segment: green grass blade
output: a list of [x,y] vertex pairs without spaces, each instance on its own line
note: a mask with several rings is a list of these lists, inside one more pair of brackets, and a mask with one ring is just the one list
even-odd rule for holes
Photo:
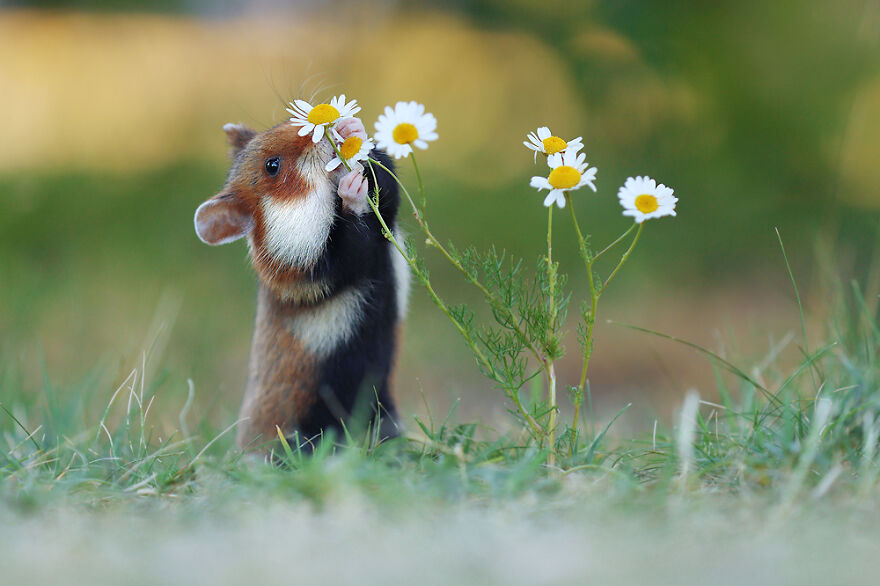
[[717,361],[730,372],[760,390],[769,401],[780,404],[779,400],[774,394],[743,371],[738,367],[715,353],[695,343],[666,334],[638,326],[608,320],[607,323],[624,327],[637,331],[643,332],[684,345],[708,356]]

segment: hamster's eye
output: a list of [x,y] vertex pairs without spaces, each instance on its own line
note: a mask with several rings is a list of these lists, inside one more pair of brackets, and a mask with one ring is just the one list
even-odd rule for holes
[[280,157],[272,157],[267,159],[264,166],[266,172],[269,176],[273,176],[277,175],[280,169]]

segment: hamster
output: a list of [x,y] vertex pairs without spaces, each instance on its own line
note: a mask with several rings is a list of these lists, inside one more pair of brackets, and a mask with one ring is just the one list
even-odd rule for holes
[[[342,165],[330,173],[324,168],[336,153],[326,139],[314,144],[310,136],[299,136],[295,126],[285,122],[260,133],[238,123],[223,126],[231,148],[232,165],[223,189],[199,206],[194,217],[196,235],[208,245],[221,245],[245,238],[258,281],[256,316],[237,442],[241,449],[253,449],[277,438],[276,425],[288,439],[298,438],[301,446],[308,448],[328,430],[352,429],[355,416],[365,426],[380,420],[379,438],[392,438],[401,430],[390,384],[409,292],[409,268],[404,258],[383,235],[380,226],[365,197],[379,187],[379,211],[388,227],[396,232],[399,195],[393,176],[374,165],[376,186],[371,171],[358,166],[348,173]],[[367,134],[358,118],[341,120],[336,129],[342,137]],[[392,162],[384,152],[374,149],[370,156],[392,170]]]

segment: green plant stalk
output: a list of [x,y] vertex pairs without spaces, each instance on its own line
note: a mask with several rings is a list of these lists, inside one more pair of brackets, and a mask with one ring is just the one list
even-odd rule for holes
[[592,257],[593,262],[599,258],[618,244],[626,238],[637,226],[634,222],[630,227],[611,243],[607,246],[601,251]]
[[0,409],[24,432],[26,436],[26,440],[30,440],[35,447],[38,452],[42,450],[41,446],[33,436],[35,432],[30,432],[18,418],[16,418],[14,414],[1,403],[0,404]]
[[[423,284],[434,302],[453,324],[462,336],[482,365],[496,378],[500,378],[491,363],[485,356],[464,327],[452,314],[448,307],[439,296],[427,278],[421,278]],[[416,264],[414,259],[407,255],[405,251],[379,214],[378,207],[373,200],[369,200],[372,210],[379,218],[386,236],[403,256],[413,270],[421,277],[421,272]],[[546,433],[528,412],[515,392],[508,392],[508,396],[514,403],[517,409],[528,423],[535,433],[542,437]]]
[[576,403],[571,428],[573,437],[577,436],[578,432],[580,415],[580,404],[586,395],[586,380],[593,349],[593,336],[599,299],[607,284],[627,260],[639,238],[643,224],[639,224],[637,233],[632,243],[601,288],[596,287],[593,267],[596,260],[620,243],[636,228],[636,223],[632,225],[611,243],[595,255],[590,254],[588,249],[571,201],[570,194],[566,193],[566,198],[569,208],[573,226],[575,230],[581,255],[584,261],[587,273],[590,293],[590,310],[585,322],[586,331],[584,337],[582,367],[578,387],[581,400]]
[[[379,221],[384,235],[395,247],[408,263],[412,269],[419,277],[429,294],[432,300],[454,325],[480,362],[488,371],[497,376],[495,369],[462,325],[452,314],[448,307],[436,292],[428,279],[424,278],[414,259],[410,257],[394,235],[379,212],[378,203],[378,191],[376,191],[375,198],[368,196],[367,200],[374,214]],[[513,402],[517,409],[538,437],[544,437],[546,432],[531,415],[522,403],[516,392],[505,393]],[[374,185],[377,185],[376,176],[372,164],[376,163],[394,177],[405,193],[406,189],[395,175],[382,164],[369,159],[370,168],[374,181]]]
[[392,176],[400,187],[413,210],[413,215],[420,227],[427,237],[430,246],[437,248],[450,263],[465,276],[466,280],[478,288],[489,303],[497,310],[502,312],[507,317],[511,327],[535,358],[543,365],[546,361],[545,357],[529,339],[525,332],[519,327],[508,309],[477,279],[470,274],[448,251],[433,234],[424,218],[422,211],[415,203],[406,187],[394,173],[380,162],[370,157],[369,162],[378,166]]
[[[804,355],[809,357],[810,351],[805,322],[805,316],[798,286],[788,259],[781,235],[777,226],[775,230],[787,271],[793,287],[798,308],[799,315],[804,348]],[[811,370],[811,377],[814,387],[818,388],[818,384],[817,380],[822,378],[818,370],[818,366],[814,364]]]
[[628,259],[639,239],[643,229],[644,223],[640,223],[635,236],[630,246],[622,256],[618,264],[614,269],[598,291],[598,295],[601,295],[611,281]]
[[[550,408],[548,427],[549,443],[549,449],[548,463],[551,467],[555,464],[557,407],[556,394],[556,377],[554,361],[549,356],[545,362],[545,368],[547,375],[547,379]],[[548,328],[548,339],[552,338],[555,334],[557,311],[555,301],[556,273],[552,258],[552,226],[553,204],[548,209],[547,248],[547,269],[549,273],[550,317]]]
[[340,150],[333,139],[331,137],[329,132],[330,128],[326,128],[324,133],[326,138],[333,148],[342,163],[348,171],[353,170],[349,164],[343,156]]
[[[433,234],[424,218],[422,209],[418,207],[405,186],[394,173],[380,162],[371,158],[370,163],[375,164],[391,175],[402,189],[409,203],[413,210],[413,215],[420,227],[428,238],[430,245],[440,250],[447,260],[465,276],[467,280],[477,287],[486,298],[498,309],[505,310],[500,302],[484,285],[467,272],[458,260],[454,258]],[[525,338],[525,333],[517,328],[516,332]],[[534,350],[536,354],[538,350]]]
[[411,145],[411,150],[410,157],[413,163],[417,179],[420,194],[421,198],[421,203],[423,210],[426,206],[426,197],[423,184],[421,173],[416,160],[415,154],[415,150]]
[[810,355],[809,345],[806,330],[803,306],[796,281],[794,277],[778,227],[775,230],[788,274],[792,284],[799,313],[802,336],[806,355]]
[[[582,366],[582,371],[578,387],[582,397],[585,391],[586,376],[592,351],[592,341],[593,329],[599,296],[596,290],[593,271],[593,264],[598,255],[594,256],[589,254],[582,232],[579,226],[569,194],[565,195],[568,201],[570,213],[578,241],[579,247],[587,269],[591,301],[590,317],[585,322],[586,330],[584,344],[584,352]],[[573,433],[576,434],[579,426],[580,402],[575,405],[575,411],[572,426]],[[614,243],[605,248],[606,252]],[[620,241],[624,237],[622,236],[614,242]]]
[[569,449],[569,456],[572,457],[577,449],[576,444],[578,441],[578,427],[580,416],[580,408],[583,401],[583,395],[579,395],[579,399],[574,402],[574,410],[570,434],[571,439]]

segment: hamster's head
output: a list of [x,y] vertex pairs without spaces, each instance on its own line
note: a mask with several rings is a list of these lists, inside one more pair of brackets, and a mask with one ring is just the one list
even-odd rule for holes
[[305,302],[320,300],[326,294],[325,285],[312,277],[311,272],[324,250],[336,215],[337,197],[331,175],[324,167],[333,154],[333,149],[325,140],[313,144],[311,135],[299,136],[297,128],[286,122],[260,133],[241,125],[228,124],[223,127],[231,147],[232,165],[226,183],[221,191],[200,205],[195,214],[195,230],[201,240],[210,245],[220,245],[246,237],[252,262],[263,284],[284,299]]

